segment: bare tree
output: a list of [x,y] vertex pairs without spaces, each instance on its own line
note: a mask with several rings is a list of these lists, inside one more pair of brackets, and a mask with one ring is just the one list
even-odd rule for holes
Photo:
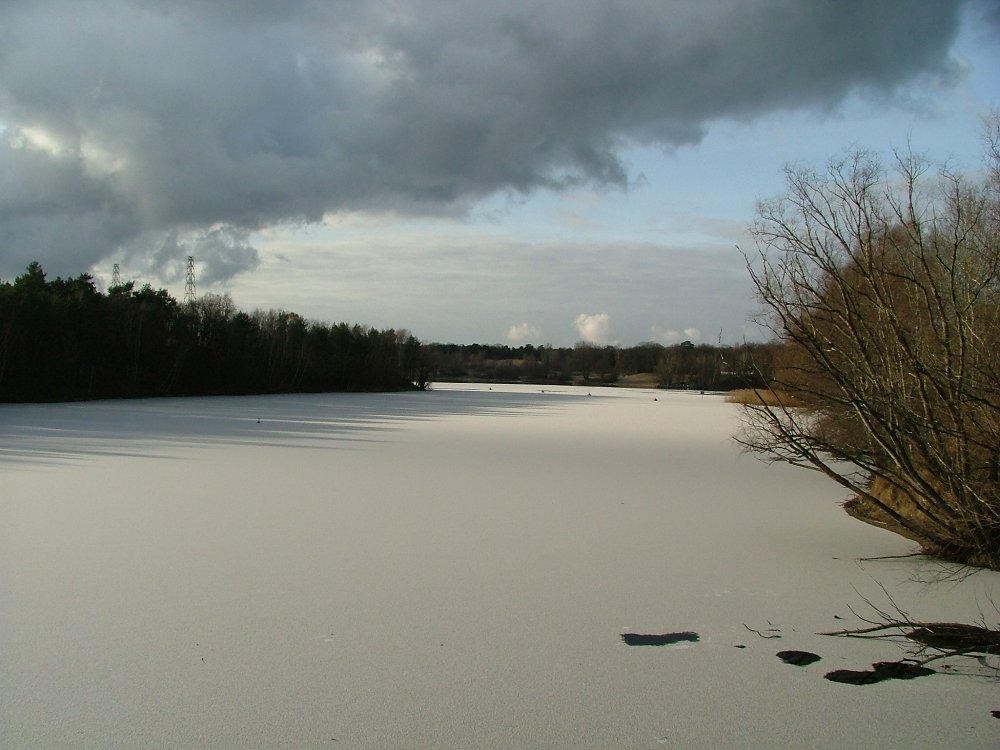
[[986,180],[978,183],[909,153],[897,153],[893,172],[887,171],[873,155],[860,151],[832,161],[824,173],[805,167],[786,168],[786,193],[761,205],[752,229],[758,251],[747,263],[772,332],[784,343],[768,399],[746,405],[745,426],[739,440],[750,449],[822,472],[852,492],[849,512],[917,540],[931,553],[970,564],[1000,568],[1000,153],[1000,115],[988,121]]

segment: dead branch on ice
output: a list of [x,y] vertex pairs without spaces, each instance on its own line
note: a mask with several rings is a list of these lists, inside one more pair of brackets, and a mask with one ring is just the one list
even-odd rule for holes
[[852,614],[869,625],[865,627],[818,633],[829,636],[875,639],[893,639],[904,638],[917,646],[908,660],[920,666],[936,660],[959,656],[980,655],[984,663],[987,656],[1000,654],[1000,629],[987,627],[984,619],[980,625],[952,622],[925,622],[917,620],[899,606],[886,589],[878,584],[892,606],[893,613],[877,606],[867,598],[862,597],[863,601],[877,614],[878,620],[864,617],[850,607]]
[[[819,635],[873,639],[901,637],[919,645],[916,654],[909,660],[920,665],[944,658],[968,655],[992,655],[1000,653],[1000,630],[961,623],[938,622],[891,621],[863,628],[824,632]],[[929,650],[936,652],[929,656],[921,656]]]

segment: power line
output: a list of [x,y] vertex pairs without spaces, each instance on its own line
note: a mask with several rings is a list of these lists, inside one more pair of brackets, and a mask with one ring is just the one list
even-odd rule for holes
[[196,296],[196,288],[194,262],[194,257],[189,255],[186,262],[186,276],[184,296],[185,303],[194,303]]

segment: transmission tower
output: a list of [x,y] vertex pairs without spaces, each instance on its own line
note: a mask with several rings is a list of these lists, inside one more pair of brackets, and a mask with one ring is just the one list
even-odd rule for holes
[[186,262],[186,276],[184,296],[185,302],[194,302],[196,295],[195,273],[194,264],[194,257],[189,255]]
[[118,263],[114,263],[113,267],[111,287],[117,287],[121,286],[121,278],[120,267]]

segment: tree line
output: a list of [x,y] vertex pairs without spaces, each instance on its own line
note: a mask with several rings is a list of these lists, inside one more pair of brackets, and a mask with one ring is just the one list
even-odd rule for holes
[[484,345],[423,344],[406,331],[380,330],[358,325],[318,323],[284,310],[239,311],[228,295],[208,294],[181,304],[165,290],[128,282],[100,292],[89,274],[51,280],[36,261],[12,281],[0,280],[0,401],[54,401],[182,395],[235,395],[283,392],[372,391],[423,388],[430,379],[443,380],[553,384],[639,384],[671,388],[722,390],[765,385],[769,379],[775,345],[713,346],[688,342],[667,346],[649,342],[625,348],[579,344],[573,347]]
[[207,295],[181,304],[165,290],[130,282],[99,292],[89,274],[49,281],[36,261],[12,282],[0,280],[0,401],[53,401],[183,395],[255,394],[280,392],[377,391],[423,388],[427,382],[427,370],[421,343],[407,332],[344,324],[329,325],[305,320],[296,313],[279,310],[245,312],[237,310],[228,295]]
[[539,384],[574,384],[617,385],[634,383],[655,387],[706,390],[727,390],[765,386],[770,381],[771,365],[776,344],[748,343],[735,346],[714,346],[687,341],[669,346],[648,342],[631,347],[597,346],[580,343],[573,347],[485,345],[425,344],[428,366],[433,379],[481,382],[517,382]]

